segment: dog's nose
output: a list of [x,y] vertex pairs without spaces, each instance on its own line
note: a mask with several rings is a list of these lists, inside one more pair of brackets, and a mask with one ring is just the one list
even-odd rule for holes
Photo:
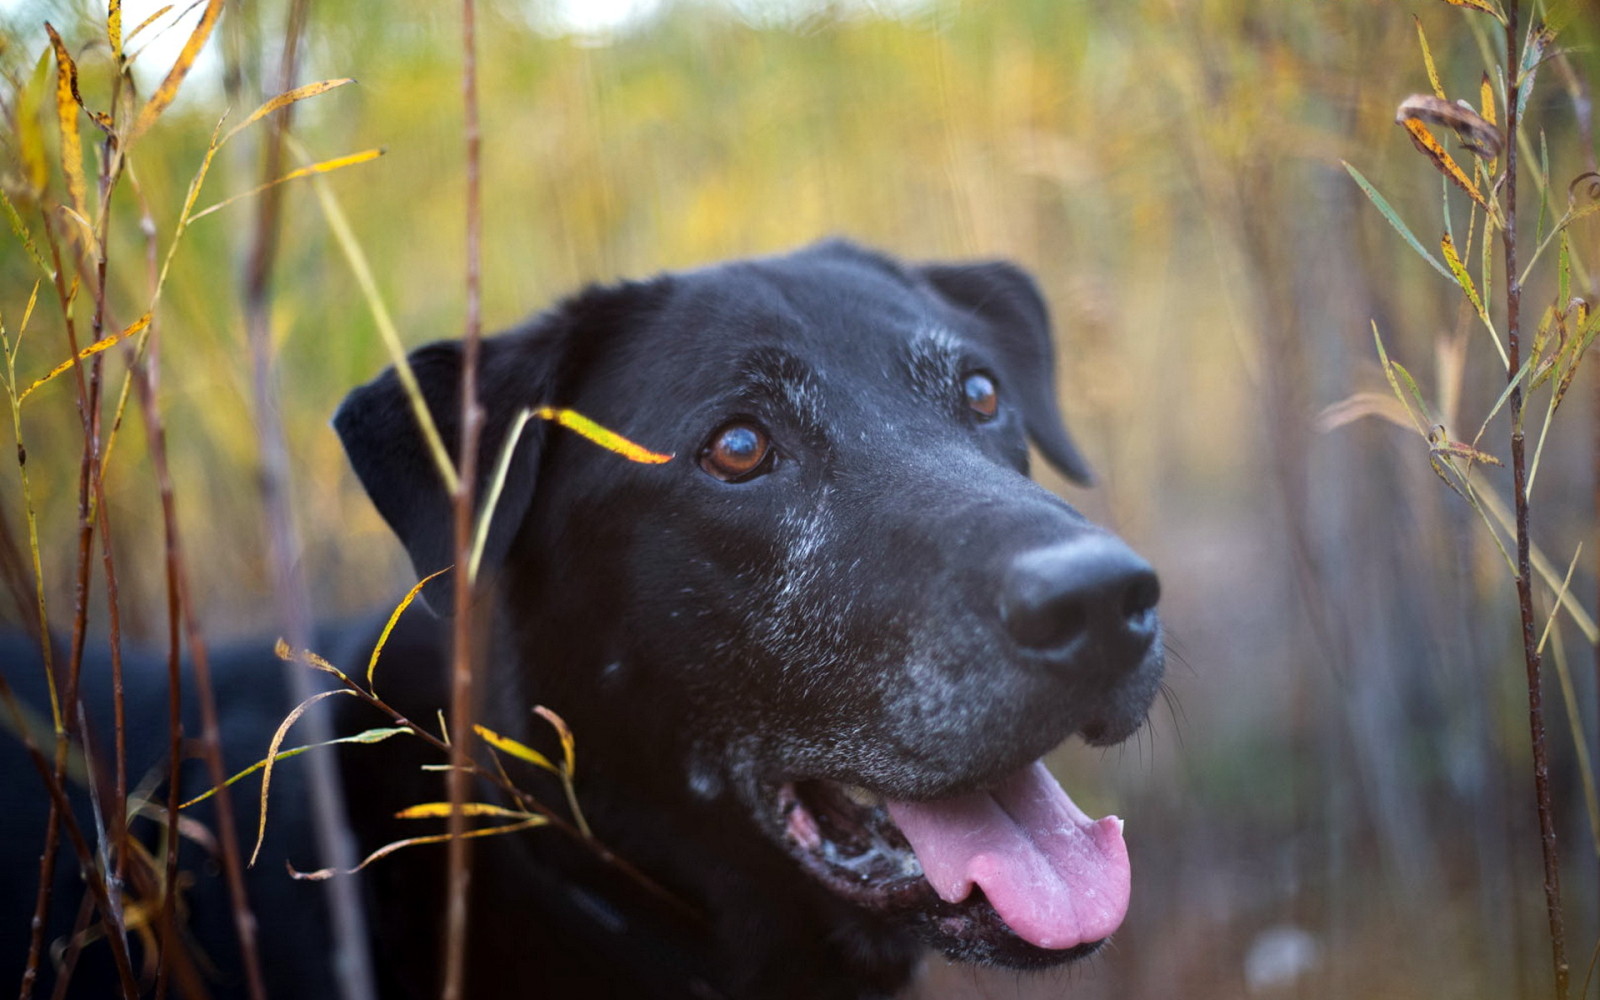
[[[1001,598],[1001,612],[1006,628],[1021,646],[1041,651],[1066,650],[1085,638],[1113,649],[1137,641],[1142,649],[1155,632],[1155,608],[1160,596],[1159,580],[1151,566],[1115,537],[1098,533],[1021,554],[1014,559],[1005,578]],[[1136,666],[1139,656],[1128,656],[1127,667]]]

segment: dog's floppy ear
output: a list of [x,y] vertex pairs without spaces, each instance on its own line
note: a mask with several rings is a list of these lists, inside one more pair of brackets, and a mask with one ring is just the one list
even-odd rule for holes
[[1022,408],[1026,430],[1041,453],[1061,474],[1082,485],[1091,485],[1094,476],[1068,434],[1059,411],[1054,384],[1054,358],[1047,307],[1032,277],[1009,262],[997,261],[970,264],[933,264],[918,269],[939,294],[952,304],[987,321],[1001,363],[1003,384],[1011,387]]
[[[454,510],[452,501],[398,372],[392,367],[348,395],[332,420],[353,468],[376,508],[404,545],[420,578],[454,562]],[[481,345],[479,391],[485,419],[480,438],[476,497],[480,503],[518,411],[547,402],[560,361],[559,337],[526,330],[483,340]],[[410,366],[452,463],[459,468],[462,343],[442,340],[415,350],[409,357]],[[524,428],[511,462],[485,546],[484,565],[494,566],[504,554],[533,494],[538,448],[545,429],[535,423]],[[451,614],[454,571],[430,583],[424,593],[431,608],[442,614]]]
[[[562,404],[562,384],[574,377],[573,369],[582,366],[574,355],[587,352],[612,329],[634,320],[662,296],[665,281],[590,288],[513,331],[484,339],[480,349],[478,393],[485,420],[480,436],[475,495],[480,511],[510,433],[523,409]],[[425,576],[454,563],[454,507],[397,371],[392,367],[348,395],[332,419],[352,466],[378,511],[403,543],[419,576]],[[547,422],[533,419],[519,435],[483,548],[479,572],[495,570],[504,558],[533,498]],[[409,357],[410,366],[452,463],[459,468],[461,341],[440,341],[417,349]],[[451,614],[455,570],[429,583],[423,594],[436,613]],[[588,351],[575,350],[580,338]]]

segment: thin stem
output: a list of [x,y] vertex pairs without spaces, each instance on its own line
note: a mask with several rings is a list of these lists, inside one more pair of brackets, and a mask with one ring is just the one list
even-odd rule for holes
[[[1512,434],[1511,444],[1517,548],[1517,588],[1529,701],[1529,724],[1534,766],[1534,782],[1544,867],[1544,889],[1551,941],[1556,1000],[1567,999],[1569,971],[1565,955],[1560,880],[1541,691],[1541,663],[1533,604],[1522,387],[1512,389],[1509,405]],[[1507,379],[1514,379],[1520,367],[1520,278],[1517,265],[1518,104],[1520,99],[1518,1],[1511,0],[1507,5],[1505,48],[1507,75],[1506,169],[1504,191],[1505,227],[1502,233],[1505,262],[1508,359]]]
[[462,806],[466,802],[473,712],[473,599],[476,583],[463,571],[470,561],[478,448],[483,415],[477,396],[477,369],[481,335],[480,255],[481,233],[480,182],[480,134],[477,97],[476,12],[474,0],[463,0],[463,90],[466,157],[466,318],[461,375],[459,477],[454,498],[454,550],[458,576],[454,588],[454,615],[451,696],[451,769],[448,782],[450,802],[445,972],[443,991],[444,1000],[460,1000],[464,992],[469,882],[466,819]]
[[[166,452],[165,431],[157,406],[154,368],[154,352],[139,363],[135,384],[145,421],[150,459],[161,497],[168,572],[169,624],[180,615],[193,667],[202,725],[201,744],[210,779],[216,785],[223,785],[227,776],[222,760],[220,728],[205,639],[198,622],[183,569],[184,564],[175,501]],[[250,909],[244,883],[234,815],[226,787],[218,788],[216,808],[217,834],[248,991],[252,1000],[265,1000],[265,990],[256,938],[256,920]],[[178,785],[177,770],[182,758],[175,753],[170,763],[173,770],[171,785]],[[175,735],[182,723],[175,715],[172,724]],[[175,817],[178,811],[173,807],[168,814]]]
[[[260,466],[259,479],[278,618],[288,642],[296,649],[310,644],[310,601],[301,564],[302,540],[291,509],[293,486],[289,450],[280,410],[271,325],[272,283],[285,188],[264,185],[257,198],[254,228],[241,278],[246,334],[252,371],[253,413]],[[340,879],[328,888],[339,995],[347,1000],[365,1000],[376,994],[357,882]],[[308,763],[308,790],[318,851],[328,866],[347,870],[355,865],[356,853],[344,814],[340,776],[332,758],[315,754]],[[292,0],[275,90],[281,94],[295,86],[310,0]],[[286,134],[294,104],[288,104],[270,117],[261,180],[266,185],[283,173]],[[296,705],[314,694],[308,673],[285,663],[286,683]],[[313,711],[301,720],[311,742],[325,742],[334,736],[326,711]]]

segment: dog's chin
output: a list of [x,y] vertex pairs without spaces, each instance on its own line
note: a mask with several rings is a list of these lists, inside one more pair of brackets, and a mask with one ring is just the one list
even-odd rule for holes
[[1099,950],[1105,937],[1049,949],[1029,942],[1010,927],[976,884],[964,898],[954,901],[943,900],[925,875],[921,861],[880,796],[863,788],[820,779],[786,782],[768,787],[766,806],[781,825],[783,845],[806,873],[837,896],[915,934],[953,960],[1019,969],[1040,969],[1074,961]]

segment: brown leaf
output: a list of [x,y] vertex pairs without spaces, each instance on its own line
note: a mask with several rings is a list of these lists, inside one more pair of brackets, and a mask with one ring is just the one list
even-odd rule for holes
[[1503,137],[1496,126],[1464,102],[1452,102],[1433,95],[1418,94],[1406,98],[1398,108],[1396,121],[1402,123],[1415,120],[1450,129],[1455,132],[1465,148],[1484,159],[1493,160],[1503,149]]

